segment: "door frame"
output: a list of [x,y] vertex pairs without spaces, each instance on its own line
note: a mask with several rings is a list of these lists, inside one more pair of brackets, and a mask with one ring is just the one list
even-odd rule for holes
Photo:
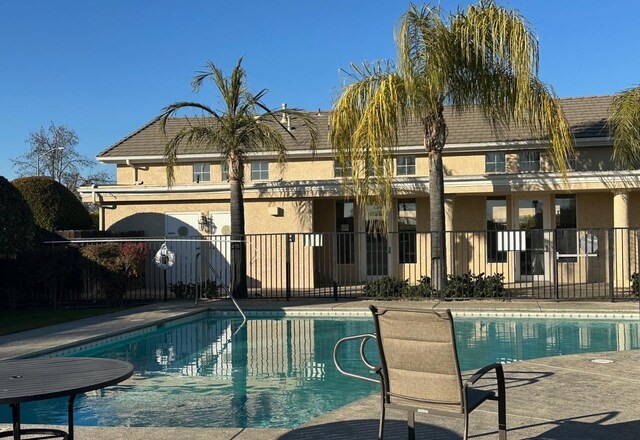
[[[379,275],[368,275],[367,252],[367,245],[368,231],[366,230],[367,216],[367,211],[369,207],[374,207],[374,205],[363,205],[363,208],[359,210],[358,221],[356,226],[357,234],[361,239],[359,244],[360,264],[360,271],[364,280],[369,281],[376,280],[391,275],[392,267],[391,243],[389,234],[386,235],[386,265],[387,269],[385,274]],[[392,220],[391,211],[387,213],[387,230]],[[382,233],[386,233],[388,231],[383,231]],[[382,210],[379,206],[378,208]]]
[[514,261],[514,280],[524,282],[528,281],[533,282],[552,281],[552,272],[553,244],[548,235],[552,233],[552,213],[551,198],[550,194],[528,194],[526,195],[512,195],[512,228],[515,230],[521,230],[519,224],[519,203],[524,200],[539,200],[543,202],[543,233],[544,247],[543,251],[544,275],[522,275],[520,272],[520,265],[521,251],[516,251]]

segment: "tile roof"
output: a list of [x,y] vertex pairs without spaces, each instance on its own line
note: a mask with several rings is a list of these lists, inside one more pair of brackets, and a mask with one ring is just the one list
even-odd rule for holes
[[[447,144],[468,144],[532,140],[531,134],[525,129],[514,127],[499,132],[495,132],[479,111],[473,110],[457,114],[449,107],[445,107],[445,114],[448,130]],[[566,116],[576,139],[584,138],[607,137],[606,116],[613,96],[593,96],[589,97],[565,98],[560,100]],[[164,149],[165,139],[159,129],[159,119],[155,118],[139,129],[100,153],[97,158],[116,158],[155,156],[162,156]],[[285,142],[289,150],[304,150],[309,148],[309,134],[295,117],[291,119],[292,132],[295,137],[285,136]],[[328,138],[329,128],[328,122],[329,112],[309,112],[315,120],[318,133],[318,149],[329,148]],[[416,146],[422,144],[422,131],[419,123],[411,123],[400,136],[400,145]],[[170,137],[186,124],[197,123],[198,118],[189,118],[184,117],[169,119],[167,126],[167,133]],[[206,148],[196,145],[183,145],[178,154],[190,154],[207,153]]]

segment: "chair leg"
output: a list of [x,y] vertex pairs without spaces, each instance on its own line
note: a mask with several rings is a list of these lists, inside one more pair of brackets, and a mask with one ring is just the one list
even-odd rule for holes
[[383,399],[381,402],[381,412],[379,424],[378,439],[378,440],[382,440],[383,439],[384,431],[385,411],[385,404]]
[[408,440],[415,440],[415,415],[414,411],[408,411],[407,417],[408,429]]
[[468,440],[469,428],[469,414],[465,412],[464,417],[464,423],[463,440]]
[[499,440],[507,440],[506,415],[506,398],[504,392],[498,396],[498,424]]

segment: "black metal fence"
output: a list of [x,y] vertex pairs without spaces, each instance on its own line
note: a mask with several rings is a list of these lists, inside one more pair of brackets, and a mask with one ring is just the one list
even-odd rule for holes
[[[405,280],[408,285],[427,283],[431,274],[431,243],[436,239],[444,240],[447,252],[446,265],[449,278],[454,282],[466,274],[491,276],[500,274],[505,298],[572,300],[618,300],[636,298],[640,287],[640,229],[579,229],[460,231],[438,234],[427,232],[401,232],[254,234],[246,236],[248,289],[249,298],[285,299],[310,298],[349,298],[361,296],[367,283],[387,277]],[[52,242],[28,263],[3,263],[0,296],[5,305],[35,305],[58,306],[76,303],[92,304],[152,301],[224,295],[222,287],[230,282],[231,242],[227,236],[199,236],[175,239],[155,238],[86,239]],[[107,276],[100,259],[88,258],[88,247],[97,248],[111,244],[114,259],[125,274],[119,284]],[[154,260],[163,245],[174,254],[171,266],[163,270]],[[138,268],[127,267],[127,255],[134,252],[142,259]]]

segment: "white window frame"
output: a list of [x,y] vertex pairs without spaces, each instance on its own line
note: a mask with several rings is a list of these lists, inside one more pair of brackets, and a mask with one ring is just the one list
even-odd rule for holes
[[209,163],[194,163],[192,166],[192,181],[195,183],[204,182],[208,182],[211,180],[210,165]]
[[[489,174],[500,173],[506,173],[506,153],[502,152],[491,152],[485,154],[485,173]],[[492,155],[494,160],[489,160]],[[490,166],[493,167],[493,170],[489,170]],[[501,165],[501,169],[497,168]],[[500,158],[503,160],[498,160]]]
[[228,162],[222,162],[221,165],[221,181],[226,182],[230,181],[229,180],[229,166]]
[[346,167],[342,168],[338,160],[334,160],[334,177],[338,178],[345,177],[351,177],[352,175],[352,168],[351,161],[349,160]]
[[256,161],[251,163],[251,181],[269,180],[269,161]]
[[396,158],[396,175],[401,176],[410,176],[416,174],[416,156],[401,156]]
[[[540,151],[521,151],[518,156],[518,160],[519,172],[529,173],[530,172],[541,172],[541,162],[542,156]],[[536,169],[531,169],[533,166],[533,164],[537,164]],[[537,154],[537,160],[534,159]],[[527,163],[526,167],[522,166]]]

